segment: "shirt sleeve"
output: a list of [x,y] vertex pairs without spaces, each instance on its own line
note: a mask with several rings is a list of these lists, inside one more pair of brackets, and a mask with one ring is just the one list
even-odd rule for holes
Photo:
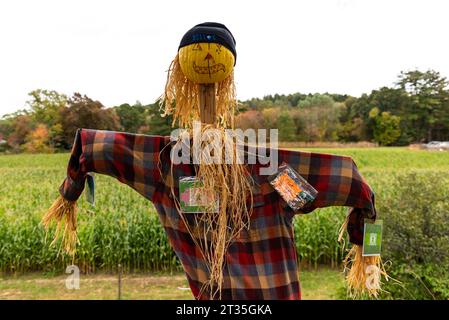
[[363,244],[363,238],[364,218],[376,220],[376,213],[374,192],[362,176],[359,171],[355,163],[351,157],[328,154],[285,150],[279,150],[279,162],[286,162],[291,166],[317,190],[318,194],[314,201],[307,205],[296,213],[308,213],[318,208],[322,208],[332,206],[345,206],[350,207],[349,211],[347,231],[348,231],[350,242],[356,244]]
[[76,134],[67,169],[67,175],[59,190],[61,195],[67,200],[76,201],[84,190],[85,182],[88,173],[93,172],[114,177],[134,189],[148,200],[152,200],[157,186],[161,179],[158,167],[160,152],[168,142],[168,138],[161,136],[142,135],[110,131],[85,129],[78,129]]

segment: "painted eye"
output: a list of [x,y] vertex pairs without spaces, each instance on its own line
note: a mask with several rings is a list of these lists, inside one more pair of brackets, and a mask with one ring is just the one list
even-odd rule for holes
[[202,51],[202,48],[198,42],[197,44],[196,44],[193,46],[192,50],[197,51]]

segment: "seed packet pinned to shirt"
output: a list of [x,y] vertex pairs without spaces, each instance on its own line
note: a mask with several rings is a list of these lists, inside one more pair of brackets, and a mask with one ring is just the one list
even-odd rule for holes
[[179,182],[179,196],[180,205],[182,212],[187,213],[202,213],[200,212],[218,213],[219,203],[217,195],[211,192],[207,192],[204,188],[202,182],[197,179],[197,177],[191,176],[186,177],[180,177]]
[[286,163],[282,163],[279,167],[276,173],[268,177],[268,181],[294,211],[296,211],[304,207],[308,203],[312,202],[316,197],[318,193],[316,189],[312,186],[296,171]]

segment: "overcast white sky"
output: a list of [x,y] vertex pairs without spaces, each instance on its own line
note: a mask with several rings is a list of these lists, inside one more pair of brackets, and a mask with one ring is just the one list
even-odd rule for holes
[[0,116],[24,107],[29,91],[39,88],[56,90],[69,95],[76,91],[98,100],[108,107],[127,102],[151,103],[161,94],[164,85],[167,67],[176,53],[179,42],[184,33],[195,24],[207,21],[223,22],[233,32],[237,42],[236,84],[239,98],[244,99],[277,93],[310,92],[325,92],[346,93],[358,96],[385,85],[393,85],[400,70],[432,68],[449,77],[449,1],[352,0],[268,1],[234,0],[218,1],[160,1],[28,0],[0,1]]

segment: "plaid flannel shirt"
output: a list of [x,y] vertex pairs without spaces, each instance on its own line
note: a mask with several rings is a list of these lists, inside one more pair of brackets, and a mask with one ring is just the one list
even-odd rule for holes
[[[166,179],[170,173],[170,154],[171,146],[169,137],[144,135],[99,130],[79,129],[76,135],[67,171],[67,176],[60,188],[60,193],[65,199],[74,201],[78,199],[84,188],[87,172],[94,172],[111,176],[128,185],[154,204],[171,245],[183,267],[193,294],[198,299],[209,299],[207,291],[199,296],[200,288],[208,278],[208,269],[199,250],[195,245],[176,209],[170,186],[166,181],[173,181],[176,195],[178,195],[178,179],[182,176],[195,176],[194,165],[188,164],[173,165],[174,180]],[[244,229],[239,236],[230,246],[226,254],[222,299],[301,299],[296,251],[292,224],[295,213],[269,184],[267,177],[259,175],[260,163],[249,165],[249,171],[257,186],[254,191],[253,208],[249,230]],[[295,169],[318,191],[317,198],[310,204],[302,209],[299,213],[307,213],[319,208],[330,206],[346,206],[350,207],[348,228],[350,241],[355,244],[362,244],[364,218],[375,219],[374,194],[368,184],[364,181],[351,157],[278,149],[278,155],[279,163],[286,162]]]

